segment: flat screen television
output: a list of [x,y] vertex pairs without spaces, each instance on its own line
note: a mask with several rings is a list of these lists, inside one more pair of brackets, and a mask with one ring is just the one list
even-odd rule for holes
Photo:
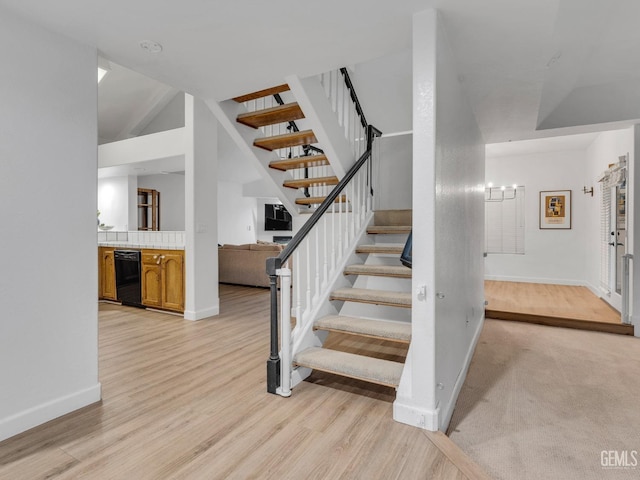
[[265,231],[292,231],[292,217],[283,205],[279,204],[265,204]]

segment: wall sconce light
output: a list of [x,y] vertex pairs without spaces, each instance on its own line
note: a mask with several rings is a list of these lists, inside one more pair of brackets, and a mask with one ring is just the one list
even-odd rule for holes
[[583,193],[585,194],[589,194],[593,197],[594,192],[594,188],[592,186],[588,191],[586,186],[584,186],[583,189]]

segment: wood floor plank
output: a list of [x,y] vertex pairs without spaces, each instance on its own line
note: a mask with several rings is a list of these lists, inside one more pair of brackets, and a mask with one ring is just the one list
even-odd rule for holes
[[622,324],[620,314],[602,299],[593,294],[587,287],[579,286],[540,284],[536,283],[491,281],[487,280],[485,284],[485,297],[488,302],[485,313],[488,318],[526,322],[545,325],[629,335],[633,335],[633,326]]
[[[389,478],[461,478],[461,474],[421,430],[396,423],[391,417],[395,390],[315,372],[287,398],[266,394],[265,365],[269,349],[269,292],[265,289],[220,285],[221,315],[194,323],[175,316],[109,304],[99,304],[100,375],[104,400],[0,443],[0,478],[73,480],[80,478],[134,478],[138,480],[186,479]],[[367,345],[331,334],[328,342],[354,352],[375,351],[382,358],[403,359],[407,346],[373,340]]]

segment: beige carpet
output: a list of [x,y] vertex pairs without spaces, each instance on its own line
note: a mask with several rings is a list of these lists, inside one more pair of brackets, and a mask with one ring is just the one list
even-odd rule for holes
[[[640,479],[640,339],[625,336],[487,319],[447,433],[452,440],[495,479],[560,479],[565,480]],[[604,453],[604,464],[615,465],[615,456],[624,461],[625,450],[628,464],[638,463],[626,468],[602,468],[602,451],[616,451],[612,454]]]

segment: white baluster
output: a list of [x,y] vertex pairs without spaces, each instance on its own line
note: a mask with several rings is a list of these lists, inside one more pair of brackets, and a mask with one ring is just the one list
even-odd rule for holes
[[320,277],[321,270],[320,263],[320,252],[319,229],[316,224],[315,231],[315,243],[314,247],[315,253],[315,286],[314,303],[314,307],[317,303],[318,299],[321,292],[320,287],[321,286]]
[[312,307],[311,298],[311,264],[310,260],[311,254],[309,236],[305,239],[306,271],[306,294],[305,317],[305,321],[309,320],[308,319],[308,314]]
[[353,201],[355,197],[355,192],[354,187],[355,187],[353,179],[349,183],[348,190],[349,188],[348,200],[351,207],[351,212],[347,215],[350,220],[350,239],[354,239],[356,231],[355,226],[355,214],[353,206]]
[[301,277],[300,273],[301,269],[300,258],[300,250],[296,248],[294,255],[293,261],[294,275],[294,290],[296,306],[295,309],[296,323],[296,327],[301,325],[302,316],[301,281]]
[[338,263],[341,260],[343,251],[343,243],[342,241],[343,231],[342,204],[342,194],[340,194],[338,204],[338,220],[339,218],[338,227],[339,228],[338,235]]
[[326,288],[328,280],[328,262],[327,239],[327,212],[325,212],[323,216],[322,222],[323,234],[323,274],[322,291]]
[[287,268],[282,268],[277,272],[280,277],[281,293],[281,310],[280,314],[281,322],[281,384],[277,393],[283,396],[287,397],[291,395],[291,373],[292,369],[291,346],[291,320],[290,316],[291,310],[290,296],[291,276],[291,271]]
[[[333,203],[331,207],[331,239],[334,240],[336,232],[335,225],[335,203]],[[335,270],[336,266],[336,242],[332,240],[331,245],[332,252],[331,255],[331,269],[332,275]]]

